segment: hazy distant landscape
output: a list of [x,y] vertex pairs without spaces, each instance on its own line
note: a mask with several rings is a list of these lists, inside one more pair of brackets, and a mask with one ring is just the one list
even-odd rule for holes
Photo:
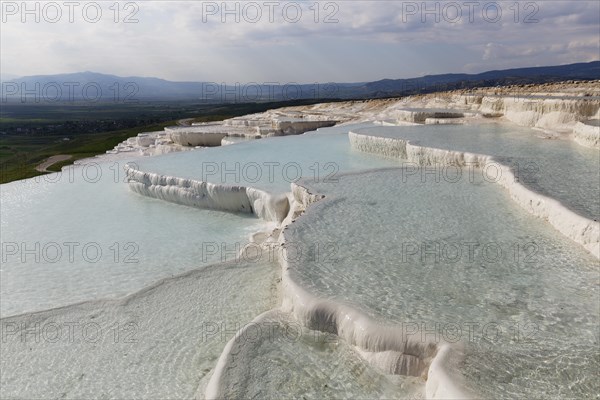
[[[536,84],[576,79],[581,80],[597,79],[600,74],[600,62],[592,62],[558,66],[523,68],[484,72],[479,74],[453,74],[431,75],[406,79],[386,79],[370,82],[353,83],[333,82],[318,82],[306,84],[291,81],[281,83],[275,82],[267,83],[242,81],[233,83],[219,82],[173,82],[158,78],[122,77],[91,72],[23,77],[2,82],[2,100],[3,104],[17,102],[34,104],[39,103],[83,101],[92,102],[107,102],[129,104],[143,100],[200,101],[207,103],[286,101],[308,99],[350,99],[394,97],[448,90],[481,87],[505,86],[515,84]],[[27,89],[38,95],[27,94]]]

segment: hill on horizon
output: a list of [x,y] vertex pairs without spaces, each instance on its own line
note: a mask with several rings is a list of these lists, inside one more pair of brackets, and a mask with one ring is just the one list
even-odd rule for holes
[[353,83],[287,84],[276,85],[256,84],[226,86],[220,83],[208,82],[177,82],[151,77],[124,77],[87,71],[76,73],[28,76],[2,82],[2,102],[18,102],[24,99],[30,103],[38,99],[45,102],[97,101],[106,102],[132,102],[140,100],[199,101],[208,103],[251,102],[277,101],[303,99],[351,99],[393,97],[438,91],[519,84],[545,83],[567,80],[589,80],[600,79],[600,60],[592,62],[555,66],[520,68],[489,71],[476,74],[451,73],[404,79],[386,79],[370,82]]

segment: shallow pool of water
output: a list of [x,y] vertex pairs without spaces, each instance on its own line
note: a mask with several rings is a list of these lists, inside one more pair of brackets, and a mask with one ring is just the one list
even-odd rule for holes
[[2,236],[1,299],[1,316],[55,307],[97,298],[121,296],[144,287],[159,279],[173,275],[232,256],[237,243],[241,246],[248,241],[250,234],[266,228],[265,222],[246,216],[191,208],[143,197],[132,193],[124,181],[123,163],[107,164],[90,163],[74,170],[11,183],[0,186],[2,210],[1,229]]
[[310,330],[304,327],[290,315],[274,310],[254,321],[247,333],[239,335],[229,358],[220,383],[224,389],[222,396],[229,399],[245,399],[250,398],[273,399],[291,398],[316,399],[330,398],[365,399],[381,398],[386,399],[424,398],[425,379],[419,378],[384,374],[369,364],[350,346],[333,334]]
[[184,399],[203,398],[204,388],[224,347],[241,327],[251,322],[255,316],[277,306],[276,278],[279,274],[278,265],[240,260],[194,271],[163,282],[124,299],[109,301],[94,301],[53,310],[1,319],[2,337],[0,397],[28,399],[99,399],[103,398],[126,399]]
[[[308,183],[311,192],[326,194],[326,199],[311,206],[310,211],[286,229],[286,239],[303,247],[299,257],[291,259],[290,278],[315,295],[356,307],[384,324],[412,324],[440,334],[430,333],[427,339],[465,342],[467,356],[457,367],[472,387],[485,397],[587,397],[600,390],[595,377],[600,366],[598,344],[600,290],[597,260],[583,249],[516,205],[500,186],[485,181],[481,176],[466,177],[451,184],[435,177],[442,169],[427,168],[415,174],[413,169],[397,169],[343,176],[337,185]],[[571,379],[577,375],[577,385]]]
[[324,128],[314,132],[296,136],[276,137],[238,143],[232,146],[201,149],[183,154],[170,154],[139,160],[135,163],[141,171],[220,184],[258,188],[273,192],[290,192],[290,184],[303,177],[316,181],[334,182],[339,174],[344,171],[353,171],[394,165],[393,161],[382,159],[376,156],[355,151],[350,148],[347,134],[350,129],[373,125],[368,123],[359,125]]
[[[572,210],[587,218],[600,220],[600,150],[588,148],[569,140],[543,139],[540,131],[511,125],[490,123],[481,125],[431,126],[373,127],[356,130],[356,132],[377,136],[407,139],[413,144],[429,147],[491,155],[504,164],[512,167],[522,184],[540,193],[556,199]],[[488,180],[495,181],[494,171],[490,171]]]

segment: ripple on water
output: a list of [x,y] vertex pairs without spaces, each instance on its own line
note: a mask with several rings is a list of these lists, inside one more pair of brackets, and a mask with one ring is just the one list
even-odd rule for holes
[[[598,312],[599,296],[597,260],[541,220],[520,209],[499,186],[479,179],[473,185],[468,179],[451,184],[433,179],[423,181],[419,173],[409,176],[399,169],[342,176],[338,184],[308,183],[311,192],[326,194],[326,199],[313,205],[310,210],[286,230],[287,240],[302,243],[335,243],[335,255],[321,260],[309,251],[297,260],[291,260],[290,278],[317,296],[329,298],[357,307],[385,324],[417,323],[432,328],[438,324],[441,332],[458,324],[458,338],[467,345],[462,371],[474,388],[487,396],[502,397],[518,392],[520,396],[543,397],[554,394],[549,388],[559,385],[563,388],[561,394],[573,397],[597,392],[600,388],[594,378],[598,370],[597,332],[600,326]],[[564,377],[576,371],[569,369],[575,364],[583,384],[574,388]],[[565,360],[558,365],[546,366],[558,354]],[[374,202],[378,205],[371,207],[365,205]]]
[[[359,129],[354,132],[376,136],[407,139],[413,144],[428,147],[489,155],[493,156],[502,163],[512,167],[522,184],[542,194],[556,199],[570,209],[589,219],[600,220],[600,150],[584,147],[570,140],[544,139],[538,137],[540,131],[506,124],[480,124],[481,125],[431,126],[396,126],[370,127]],[[495,170],[490,168],[488,180],[496,181]]]

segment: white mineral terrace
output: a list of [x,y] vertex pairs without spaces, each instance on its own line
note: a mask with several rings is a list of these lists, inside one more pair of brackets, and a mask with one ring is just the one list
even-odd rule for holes
[[318,113],[290,111],[268,111],[264,113],[229,119],[222,122],[194,123],[190,126],[179,126],[167,127],[163,131],[142,133],[119,144],[108,153],[114,154],[124,152],[136,152],[142,155],[155,155],[187,150],[197,147],[207,147],[220,146],[224,141],[228,144],[227,138],[234,137],[253,139],[276,136],[295,135],[321,128],[335,125],[341,119],[329,119]]
[[[268,260],[219,263],[167,279],[120,300],[92,301],[46,311],[14,315],[2,320],[16,329],[2,363],[21,361],[29,371],[26,397],[83,397],[92,393],[100,397],[171,398],[297,398],[303,394],[313,398],[426,398],[430,399],[588,397],[598,394],[598,264],[600,241],[598,169],[600,128],[600,81],[450,92],[395,99],[356,101],[289,107],[222,121],[174,127],[129,138],[104,157],[132,157],[125,171],[132,197],[163,204],[147,197],[203,209],[253,215],[267,222],[268,230],[254,235],[239,254],[255,247],[269,254]],[[18,335],[39,321],[95,320],[104,329],[141,317],[141,343],[137,346],[100,340],[88,361],[67,362],[79,352],[91,351],[88,343],[69,347],[56,343],[19,344]],[[533,242],[538,250],[533,262],[520,257],[494,262],[448,262],[419,257],[406,261],[403,245],[431,241],[442,243],[483,241],[501,246]],[[496,342],[426,336],[436,324],[497,324],[508,330],[533,324],[539,329],[536,340],[522,342],[507,334]],[[229,163],[257,164],[264,161],[293,162],[302,170],[302,179],[207,176],[202,164]],[[492,182],[481,177],[453,182],[421,181],[419,173],[437,173],[450,165],[458,170],[498,168],[500,178]],[[182,231],[164,221],[158,229],[168,229],[174,240],[195,246],[204,226],[190,221]],[[530,183],[512,163],[535,160],[543,177]],[[8,371],[1,397],[13,397],[23,378]],[[327,161],[336,167],[333,181],[312,175],[314,165],[325,166]],[[103,377],[95,388],[86,387],[87,374]],[[335,253],[313,245],[335,243]],[[269,326],[269,335],[256,335],[257,327]],[[119,359],[113,368],[106,367],[109,358]],[[289,341],[290,326],[299,334]],[[226,334],[216,335],[226,325]]]
[[558,84],[537,85],[491,89],[478,89],[471,91],[457,91],[410,97],[400,100],[374,100],[319,104],[312,106],[290,107],[229,119],[222,122],[194,123],[188,127],[170,127],[163,131],[142,133],[118,145],[108,153],[133,152],[143,155],[154,155],[186,150],[199,146],[218,146],[223,142],[228,145],[228,137],[258,138],[283,135],[297,134],[338,123],[365,121],[380,121],[384,123],[401,124],[405,123],[450,124],[465,123],[464,118],[496,118],[562,135],[572,135],[578,144],[596,148],[600,146],[600,132],[596,121],[600,120],[600,111],[598,106],[600,99],[599,81],[577,83],[572,85]]
[[580,244],[600,260],[600,224],[596,210],[587,218],[574,212],[557,200],[534,191],[522,184],[509,166],[489,155],[433,148],[424,146],[414,145],[409,141],[399,138],[382,137],[360,133],[350,132],[349,136],[352,147],[360,151],[368,152],[411,162],[424,166],[432,166],[439,165],[464,167],[473,166],[483,170],[490,168],[499,169],[497,183],[506,188],[515,202],[532,214],[545,220],[570,239]]
[[[572,140],[581,145],[598,149],[600,102],[596,96],[585,98],[571,96],[562,98],[545,94],[522,97],[472,94],[468,93],[421,97],[399,101],[373,101],[326,104],[299,108],[304,111],[324,113],[339,121],[379,121],[383,125],[418,125],[475,124],[485,131],[486,125],[478,125],[491,119],[501,122],[540,129],[539,139]],[[397,328],[387,327],[353,306],[324,298],[305,288],[288,275],[294,270],[283,256],[279,259],[283,269],[283,310],[293,314],[303,325],[316,330],[325,325],[356,350],[365,360],[386,373],[427,377],[425,391],[428,398],[464,398],[479,395],[451,371],[447,359],[456,349],[456,345],[411,341]],[[497,183],[509,191],[509,197],[530,214],[545,221],[569,239],[581,245],[596,258],[600,257],[600,228],[596,209],[592,206],[592,217],[580,215],[549,195],[541,194],[520,183],[512,170],[490,155],[415,145],[406,140],[369,134],[371,127],[348,134],[353,149],[399,159],[425,166],[451,165],[461,167],[471,165],[483,170],[490,164],[500,165],[502,178]],[[306,189],[293,184],[291,194],[278,194],[275,201],[267,191],[249,186],[233,187],[216,183],[174,178],[130,169],[130,185],[136,192],[171,201],[203,207],[252,212],[262,218],[280,223],[282,228],[291,223],[313,203],[322,198],[320,194],[313,195]],[[233,368],[231,354],[243,351],[233,338],[223,352],[206,391],[207,398],[219,398],[231,393],[231,377],[224,372]],[[260,117],[253,116],[227,121],[221,126],[200,127],[202,132],[217,132],[231,136],[252,136],[244,133],[246,129],[261,126]],[[286,237],[277,230],[272,237],[286,248]]]

